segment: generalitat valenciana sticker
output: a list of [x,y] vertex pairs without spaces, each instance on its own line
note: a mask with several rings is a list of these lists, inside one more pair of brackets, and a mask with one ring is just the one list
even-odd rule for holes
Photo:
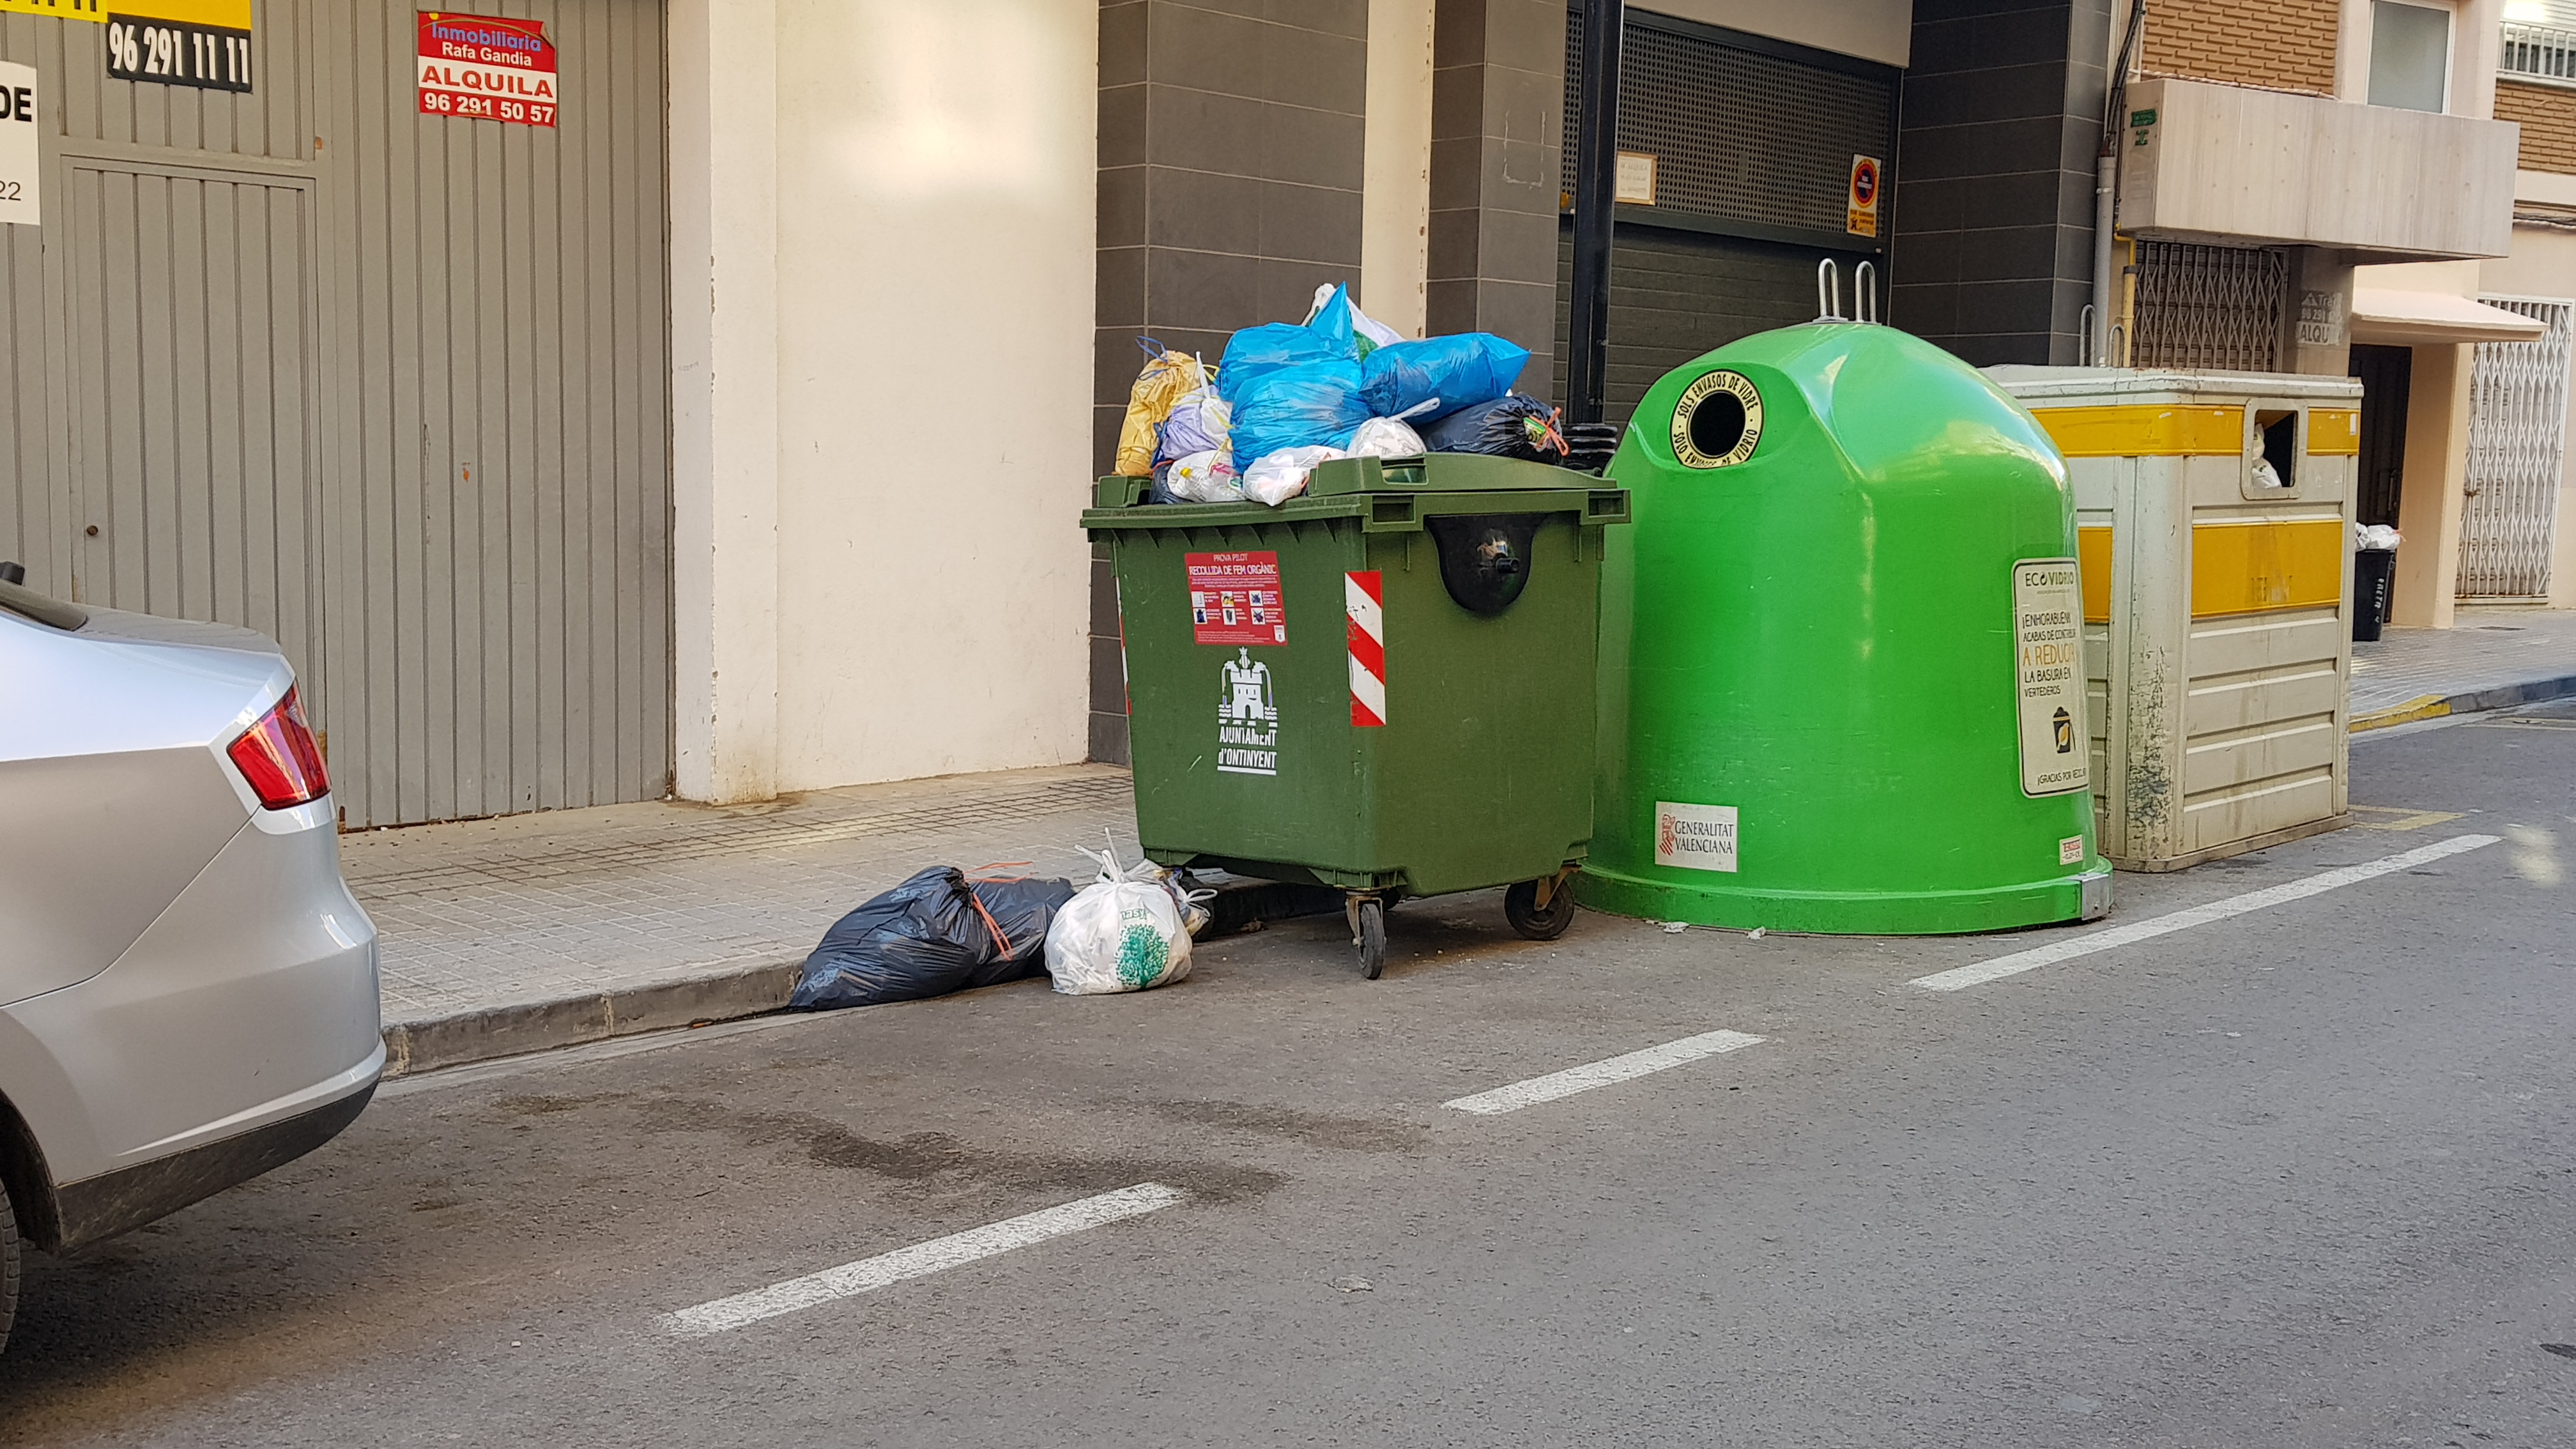
[[2056,795],[2089,788],[2089,735],[2084,716],[2085,682],[2082,664],[2081,603],[2075,559],[2022,560],[2013,566],[2013,603],[2018,721],[2022,788],[2028,796]]
[[1737,872],[1737,808],[1659,801],[1656,806],[1656,861],[1657,865],[1729,873]]
[[1760,394],[1751,381],[1739,373],[1721,369],[1702,375],[1687,386],[1675,406],[1670,439],[1677,461],[1692,469],[1714,469],[1740,464],[1751,457],[1759,442],[1763,425],[1763,407]]

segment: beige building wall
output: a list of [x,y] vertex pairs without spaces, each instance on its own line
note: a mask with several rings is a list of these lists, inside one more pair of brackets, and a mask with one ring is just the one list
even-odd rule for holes
[[1098,4],[1088,0],[672,0],[676,789],[686,799],[739,800],[844,784],[1075,761],[1084,757],[1089,547],[1077,524],[1089,480],[1095,233]]

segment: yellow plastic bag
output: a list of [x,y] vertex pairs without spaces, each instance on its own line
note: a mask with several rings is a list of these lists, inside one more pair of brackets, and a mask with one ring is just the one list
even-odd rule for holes
[[1157,448],[1159,427],[1183,396],[1207,384],[1209,372],[1196,357],[1174,352],[1151,339],[1139,337],[1138,342],[1150,358],[1133,385],[1118,444],[1114,471],[1121,476],[1150,477]]

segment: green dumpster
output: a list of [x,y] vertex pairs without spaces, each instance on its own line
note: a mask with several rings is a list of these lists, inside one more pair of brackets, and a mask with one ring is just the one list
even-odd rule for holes
[[1506,917],[1526,937],[1561,935],[1574,910],[1566,876],[1583,860],[1592,831],[1595,648],[1599,574],[1608,526],[1626,522],[1627,494],[1586,474],[1477,454],[1423,458],[1333,460],[1316,469],[1308,492],[1283,504],[1143,505],[1144,479],[1104,478],[1081,522],[1114,558],[1126,655],[1132,756],[1141,847],[1156,862],[1342,889],[1365,974],[1383,967],[1385,907],[1400,899],[1507,885]]
[[1635,523],[1613,538],[1604,583],[1600,833],[1575,893],[1585,905],[1616,913],[1729,927],[1836,933],[1932,933],[1994,930],[2096,917],[2109,908],[2110,869],[2096,852],[2075,519],[2063,458],[2026,410],[1959,359],[1891,327],[1829,322],[1744,338],[1672,372],[1646,393],[1609,475],[1634,490]]

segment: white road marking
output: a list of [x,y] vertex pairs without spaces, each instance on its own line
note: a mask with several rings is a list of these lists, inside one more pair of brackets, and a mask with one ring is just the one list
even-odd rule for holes
[[1710,1056],[1760,1044],[1764,1037],[1728,1030],[1716,1030],[1444,1102],[1443,1107],[1484,1115],[1502,1114],[1602,1086],[1636,1078]]
[[1918,978],[1908,984],[1932,991],[1953,992],[2057,963],[2313,896],[2496,843],[2499,836],[2471,833],[2382,859],[2323,872],[2317,875],[2079,937]]
[[1186,1192],[1158,1183],[1148,1182],[932,1240],[667,1314],[662,1323],[668,1331],[686,1337],[706,1336],[855,1295],[1169,1207],[1186,1199]]

